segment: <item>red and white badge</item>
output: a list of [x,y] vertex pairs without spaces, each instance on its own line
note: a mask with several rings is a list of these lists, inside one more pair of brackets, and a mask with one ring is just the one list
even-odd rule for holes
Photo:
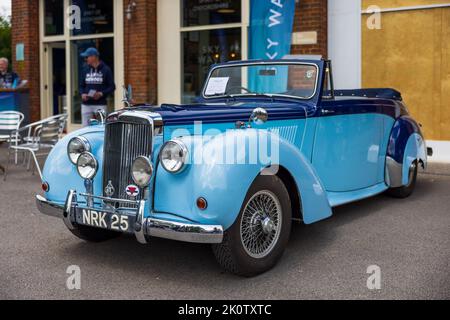
[[139,187],[138,187],[135,185],[128,185],[126,188],[126,194],[131,197],[136,197],[138,196],[140,192]]

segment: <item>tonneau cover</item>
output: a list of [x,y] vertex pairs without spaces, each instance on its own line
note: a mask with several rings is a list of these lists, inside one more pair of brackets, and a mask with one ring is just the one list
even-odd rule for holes
[[361,89],[339,90],[335,90],[335,96],[355,96],[360,97],[377,98],[392,99],[402,101],[401,93],[394,89],[388,88],[371,88],[369,89]]

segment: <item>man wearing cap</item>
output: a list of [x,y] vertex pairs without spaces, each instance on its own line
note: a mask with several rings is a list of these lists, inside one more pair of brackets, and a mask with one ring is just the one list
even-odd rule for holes
[[86,59],[87,66],[83,71],[81,78],[80,90],[82,101],[81,111],[82,115],[82,125],[87,126],[94,113],[100,109],[107,111],[107,97],[113,93],[116,87],[114,83],[113,75],[111,69],[99,58],[100,54],[96,48],[89,48],[80,55]]

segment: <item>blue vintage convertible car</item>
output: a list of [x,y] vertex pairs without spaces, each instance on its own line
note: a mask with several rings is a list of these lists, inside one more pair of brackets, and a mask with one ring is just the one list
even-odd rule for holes
[[414,190],[418,168],[427,166],[427,150],[420,127],[409,114],[399,92],[389,89],[335,90],[332,82],[331,61],[291,59],[272,61],[243,61],[212,66],[198,100],[189,105],[131,105],[68,135],[56,145],[46,161],[42,183],[45,194],[37,196],[37,206],[42,213],[60,218],[74,235],[87,241],[97,242],[110,239],[124,233],[133,234],[140,243],[148,243],[155,237],[198,243],[210,243],[217,260],[225,270],[242,276],[253,276],[272,268],[281,256],[288,241],[293,220],[309,224],[331,217],[334,207],[386,192],[394,197],[407,198]]

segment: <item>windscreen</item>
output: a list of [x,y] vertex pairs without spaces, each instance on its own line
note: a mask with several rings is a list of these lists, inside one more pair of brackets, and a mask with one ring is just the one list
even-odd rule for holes
[[315,94],[317,82],[318,70],[317,66],[313,64],[263,64],[222,66],[214,69],[207,81],[203,94],[205,98],[219,97],[224,96],[247,96],[257,95],[286,96],[303,99],[309,99]]

